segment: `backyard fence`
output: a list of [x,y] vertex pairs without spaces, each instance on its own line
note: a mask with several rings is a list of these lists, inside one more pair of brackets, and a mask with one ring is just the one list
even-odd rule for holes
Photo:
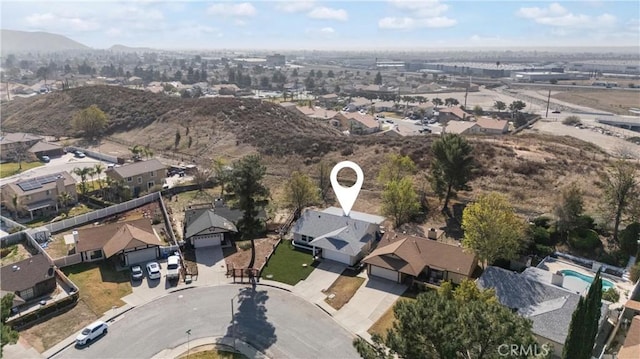
[[62,268],[76,264],[81,263],[82,261],[82,257],[81,253],[75,253],[77,254],[70,255],[55,259],[53,262],[58,268]]
[[22,242],[25,240],[25,236],[24,232],[18,232],[16,233],[10,234],[5,236],[0,239],[1,247],[3,248],[17,244]]
[[56,233],[64,230],[68,228],[74,227],[91,222],[123,212],[127,211],[158,200],[161,196],[159,192],[155,192],[139,198],[138,198],[119,204],[114,205],[106,208],[76,216],[72,218],[66,219],[58,222],[54,222],[44,226],[52,233]]
[[104,154],[99,152],[88,150],[81,148],[70,146],[72,147],[69,147],[65,148],[66,152],[73,152],[77,150],[78,150],[86,154],[87,156],[101,160],[113,163],[119,163],[118,161],[118,157]]
[[0,216],[0,221],[2,222],[2,226],[9,228],[18,227],[22,229],[26,228],[24,225],[14,221],[12,219],[2,216]]

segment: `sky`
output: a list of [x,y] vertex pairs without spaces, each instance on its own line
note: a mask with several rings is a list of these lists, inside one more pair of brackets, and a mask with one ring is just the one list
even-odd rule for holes
[[131,0],[125,1],[23,1],[0,0],[1,28],[26,31],[42,31],[60,34],[94,48],[107,48],[115,44],[130,46],[181,50],[198,49],[330,49],[342,50],[403,49],[507,47],[603,47],[640,46],[640,2],[636,0],[519,1],[515,0],[489,1],[478,0],[456,1],[433,0],[345,1],[186,1]]

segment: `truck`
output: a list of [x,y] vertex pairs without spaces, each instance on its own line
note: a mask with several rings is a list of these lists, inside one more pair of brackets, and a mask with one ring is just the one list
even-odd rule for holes
[[167,272],[166,276],[167,280],[178,280],[180,276],[180,257],[177,255],[173,255],[168,257],[167,262]]

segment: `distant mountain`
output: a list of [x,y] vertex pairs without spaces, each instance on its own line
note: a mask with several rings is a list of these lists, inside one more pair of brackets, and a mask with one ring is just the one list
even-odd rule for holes
[[0,48],[3,54],[27,52],[54,52],[72,50],[88,50],[91,48],[61,35],[44,32],[30,32],[0,29],[0,36],[1,39]]
[[107,50],[114,52],[128,53],[137,52],[153,52],[154,50],[150,48],[142,47],[131,47],[119,44],[117,44],[112,46]]

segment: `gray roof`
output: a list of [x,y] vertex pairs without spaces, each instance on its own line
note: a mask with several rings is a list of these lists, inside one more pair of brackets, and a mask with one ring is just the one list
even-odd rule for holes
[[32,146],[28,151],[34,153],[39,152],[50,151],[54,150],[58,150],[62,149],[62,147],[58,145],[42,141],[40,141]]
[[159,170],[166,169],[166,166],[162,164],[159,160],[155,159],[152,159],[144,161],[136,162],[111,169],[121,177],[125,178],[134,176],[153,171],[157,171]]
[[196,209],[189,213],[185,213],[185,229],[186,227],[185,237],[188,238],[198,234],[210,228],[217,228],[231,232],[237,232],[237,229],[235,225],[227,219],[219,215],[215,214],[213,209]]
[[292,228],[291,232],[312,237],[314,239],[310,244],[317,247],[330,250],[334,250],[351,255],[356,255],[360,253],[363,246],[375,239],[375,233],[379,228],[378,224],[356,219],[350,217],[312,210],[308,210],[301,215]]
[[485,289],[493,288],[501,304],[517,311],[521,315],[532,320],[533,324],[532,330],[535,334],[561,344],[565,342],[573,313],[578,303],[579,295],[555,286],[542,283],[522,275],[498,267],[488,266],[477,281],[478,286]]
[[[221,199],[217,199],[213,201],[214,209],[214,213],[234,223],[238,223],[239,220],[243,217],[244,213],[241,209],[231,208]],[[257,218],[261,220],[267,220],[267,216],[266,212],[263,208],[258,211]]]
[[23,133],[19,132],[17,133],[7,133],[0,136],[0,144],[7,144],[19,142],[29,142],[39,140],[43,137],[27,133]]
[[[385,221],[385,217],[375,215],[361,212],[353,211],[353,210],[349,212],[349,217],[354,219],[363,221],[371,223],[381,224]],[[336,207],[328,207],[321,212],[331,214],[338,216],[343,216],[343,209]]]

